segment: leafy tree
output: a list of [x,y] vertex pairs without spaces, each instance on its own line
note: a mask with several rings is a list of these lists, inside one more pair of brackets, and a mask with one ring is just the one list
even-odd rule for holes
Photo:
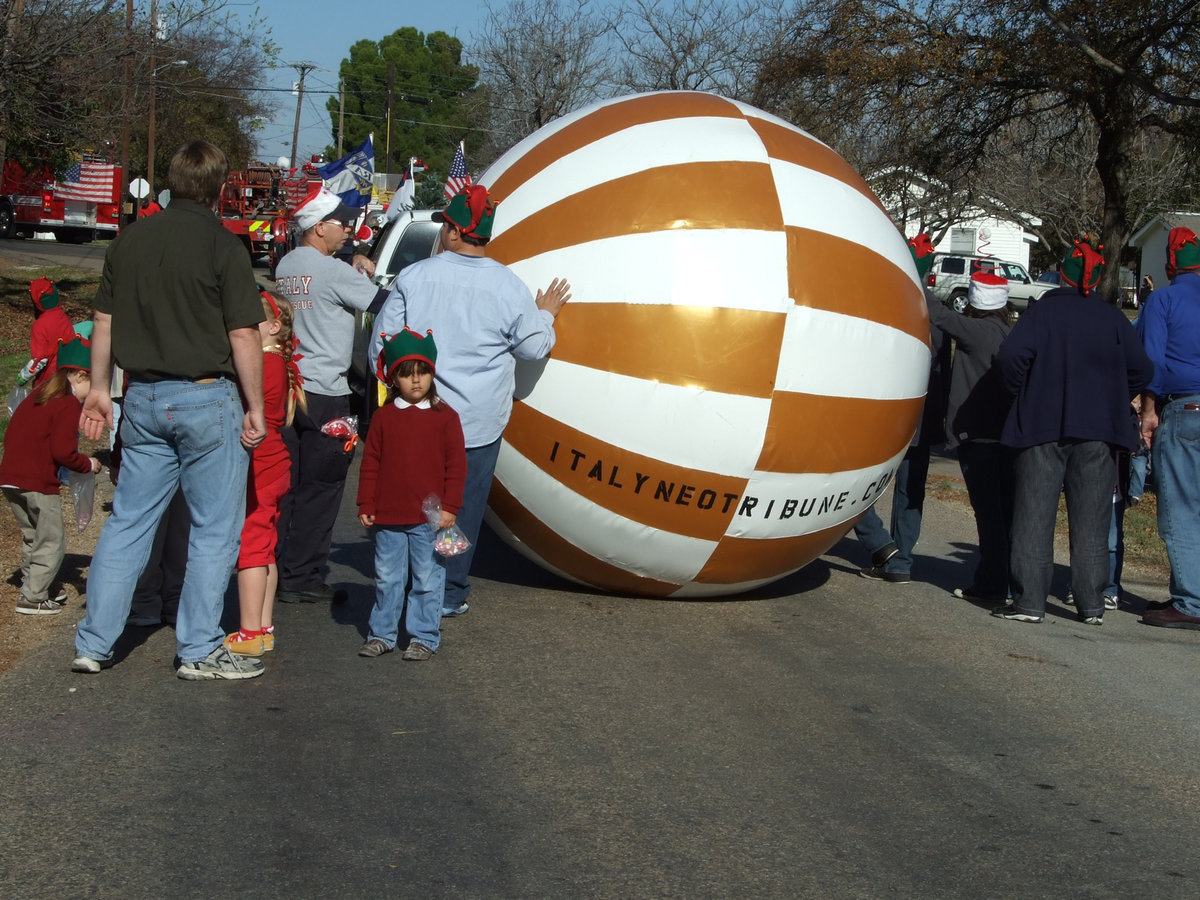
[[[345,99],[343,148],[357,147],[373,132],[377,170],[399,172],[412,155],[422,159],[431,167],[447,172],[457,144],[486,121],[486,93],[477,97],[478,68],[462,62],[463,46],[458,39],[438,30],[427,35],[411,27],[404,27],[378,41],[363,39],[354,43],[339,69]],[[339,98],[333,97],[326,103],[331,117],[331,137],[336,139],[339,116]],[[330,159],[337,153],[334,145],[325,150]],[[392,110],[389,142],[389,96]]]
[[[975,202],[992,193],[980,180],[988,154],[1006,145],[1011,168],[1028,167],[1039,146],[1095,143],[1092,162],[1101,202],[1094,225],[1112,257],[1118,256],[1137,225],[1131,195],[1139,135],[1149,132],[1175,136],[1192,148],[1200,134],[1196,110],[1200,103],[1196,49],[1200,36],[1198,0],[1115,0],[1101,5],[1083,0],[1003,0],[990,4],[963,4],[954,0],[801,0],[784,51],[762,69],[755,90],[755,101],[813,129],[865,170],[882,165],[910,166],[927,178],[965,185]],[[1109,296],[1116,296],[1117,266],[1109,266],[1100,290]]]

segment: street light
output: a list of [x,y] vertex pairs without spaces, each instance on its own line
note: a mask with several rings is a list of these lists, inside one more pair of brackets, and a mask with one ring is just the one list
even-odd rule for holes
[[[173,67],[185,67],[189,64],[187,60],[174,60],[151,69],[151,76],[149,102],[147,154],[147,180],[150,186],[151,196],[154,196],[154,185],[156,106],[156,77],[159,71]],[[153,55],[150,62],[153,64]]]

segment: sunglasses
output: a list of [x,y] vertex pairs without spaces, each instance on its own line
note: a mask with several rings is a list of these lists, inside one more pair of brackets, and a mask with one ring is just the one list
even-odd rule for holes
[[326,220],[322,220],[327,224],[332,224],[341,228],[344,230],[350,230],[352,227],[352,223],[334,219],[330,219]]

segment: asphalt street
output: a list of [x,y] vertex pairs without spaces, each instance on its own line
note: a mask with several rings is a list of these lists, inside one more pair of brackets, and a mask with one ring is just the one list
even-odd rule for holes
[[589,594],[543,573],[485,534],[469,615],[445,623],[443,649],[429,662],[358,658],[371,600],[372,545],[353,517],[351,487],[338,525],[330,582],[350,593],[344,604],[283,606],[277,615],[278,645],[262,678],[239,683],[190,683],[174,678],[172,630],[130,629],[115,667],[93,677],[69,673],[70,642],[51,642],[0,678],[0,897],[363,897],[403,891],[446,897],[1194,897],[1200,891],[1197,668],[1200,634],[1138,625],[1142,603],[1165,596],[1162,586],[1127,582],[1127,600],[1100,628],[1082,625],[1057,601],[1042,625],[1003,622],[948,592],[963,581],[974,533],[968,510],[931,500],[912,585],[879,584],[856,576],[866,554],[851,538],[798,574],[746,598],[714,602],[642,600]]

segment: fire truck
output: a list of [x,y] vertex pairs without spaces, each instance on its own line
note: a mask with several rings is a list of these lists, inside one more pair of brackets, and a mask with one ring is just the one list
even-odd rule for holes
[[53,233],[59,242],[82,243],[101,238],[112,238],[118,233],[121,168],[108,157],[96,154],[84,154],[58,177],[48,163],[31,164],[27,169],[15,160],[6,160],[0,180],[0,238],[19,236],[32,237],[37,233]]
[[320,189],[322,179],[315,166],[308,164],[299,169],[289,169],[276,165],[252,162],[244,170],[232,171],[222,189],[218,209],[220,220],[225,228],[241,238],[252,259],[267,258],[272,274],[278,261],[294,246],[295,240],[290,224],[291,213],[311,192]]

